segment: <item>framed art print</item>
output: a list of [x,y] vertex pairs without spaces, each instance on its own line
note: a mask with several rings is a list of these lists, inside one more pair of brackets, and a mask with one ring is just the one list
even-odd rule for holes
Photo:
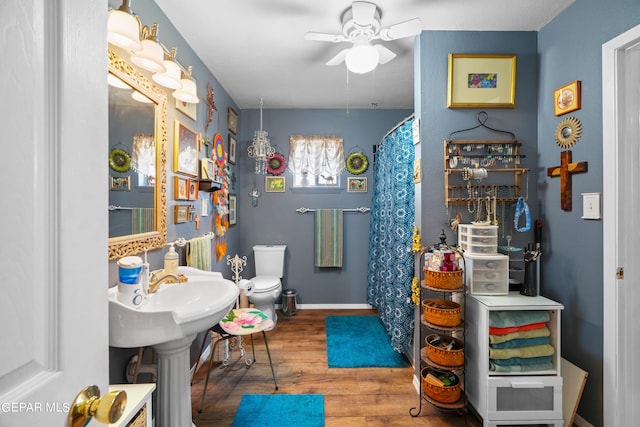
[[285,187],[285,177],[279,176],[265,176],[265,192],[285,192],[286,188]]
[[516,72],[516,55],[486,54],[449,54],[448,63],[448,85],[447,108],[513,108],[515,104]]
[[347,192],[351,192],[366,193],[367,191],[367,177],[347,177]]
[[558,116],[581,109],[581,81],[577,80],[559,88],[554,91],[554,115]]
[[174,176],[174,200],[188,200],[188,193],[189,179],[184,177]]
[[238,126],[238,119],[239,119],[238,115],[233,108],[229,107],[228,108],[228,130],[232,132],[233,134],[237,134]]
[[235,165],[236,161],[236,156],[237,142],[236,137],[232,134],[228,134],[228,162],[233,165]]
[[188,221],[189,219],[191,206],[189,205],[175,205],[174,210],[174,223],[178,224],[179,223],[184,223]]
[[113,191],[131,191],[131,175],[126,176],[110,176],[110,189]]
[[237,196],[234,194],[229,194],[229,225],[234,227],[237,223]]
[[174,144],[174,172],[196,177],[198,176],[198,143],[199,139],[197,134],[192,130],[177,120],[175,121]]
[[188,200],[193,201],[198,200],[199,186],[199,181],[196,179],[189,179],[188,182]]

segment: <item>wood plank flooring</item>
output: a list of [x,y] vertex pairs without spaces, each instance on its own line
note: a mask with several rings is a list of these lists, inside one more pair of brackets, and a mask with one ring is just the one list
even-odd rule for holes
[[[213,366],[202,413],[198,412],[205,380],[207,364],[197,370],[192,383],[193,421],[199,427],[230,427],[243,394],[323,394],[325,401],[325,427],[369,426],[374,427],[416,426],[435,427],[477,427],[482,424],[470,413],[465,414],[439,411],[427,402],[422,400],[422,414],[414,419],[409,413],[410,408],[419,406],[420,401],[413,385],[413,368],[361,368],[351,369],[327,367],[325,321],[326,315],[361,315],[374,314],[374,310],[303,310],[292,317],[280,315],[277,327],[266,333],[279,388],[275,391],[264,343],[261,334],[255,335],[256,361],[248,370],[235,351],[230,366],[222,369],[220,363]],[[251,354],[250,345],[247,340],[248,354]]]

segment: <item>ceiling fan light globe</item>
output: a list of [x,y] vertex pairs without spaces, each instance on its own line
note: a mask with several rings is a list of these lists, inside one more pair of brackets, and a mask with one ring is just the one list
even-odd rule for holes
[[369,44],[360,44],[362,45],[357,45],[350,49],[345,58],[346,65],[349,71],[359,74],[365,74],[375,69],[379,62],[379,53],[374,47]]

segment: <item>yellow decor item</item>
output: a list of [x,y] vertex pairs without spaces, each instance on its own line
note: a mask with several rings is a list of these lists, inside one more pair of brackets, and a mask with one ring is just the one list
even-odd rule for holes
[[412,294],[411,299],[413,303],[417,305],[421,303],[420,296],[420,292],[419,279],[415,277],[414,277],[412,281]]
[[421,242],[421,238],[419,230],[417,226],[414,226],[413,234],[412,241],[413,239],[412,249],[414,253],[419,252],[420,252],[422,247]]

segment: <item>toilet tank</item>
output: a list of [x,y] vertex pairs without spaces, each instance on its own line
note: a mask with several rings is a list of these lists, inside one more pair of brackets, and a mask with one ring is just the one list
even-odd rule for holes
[[255,245],[253,248],[255,259],[255,264],[256,276],[268,276],[282,278],[283,276],[284,264],[284,260],[286,245]]

